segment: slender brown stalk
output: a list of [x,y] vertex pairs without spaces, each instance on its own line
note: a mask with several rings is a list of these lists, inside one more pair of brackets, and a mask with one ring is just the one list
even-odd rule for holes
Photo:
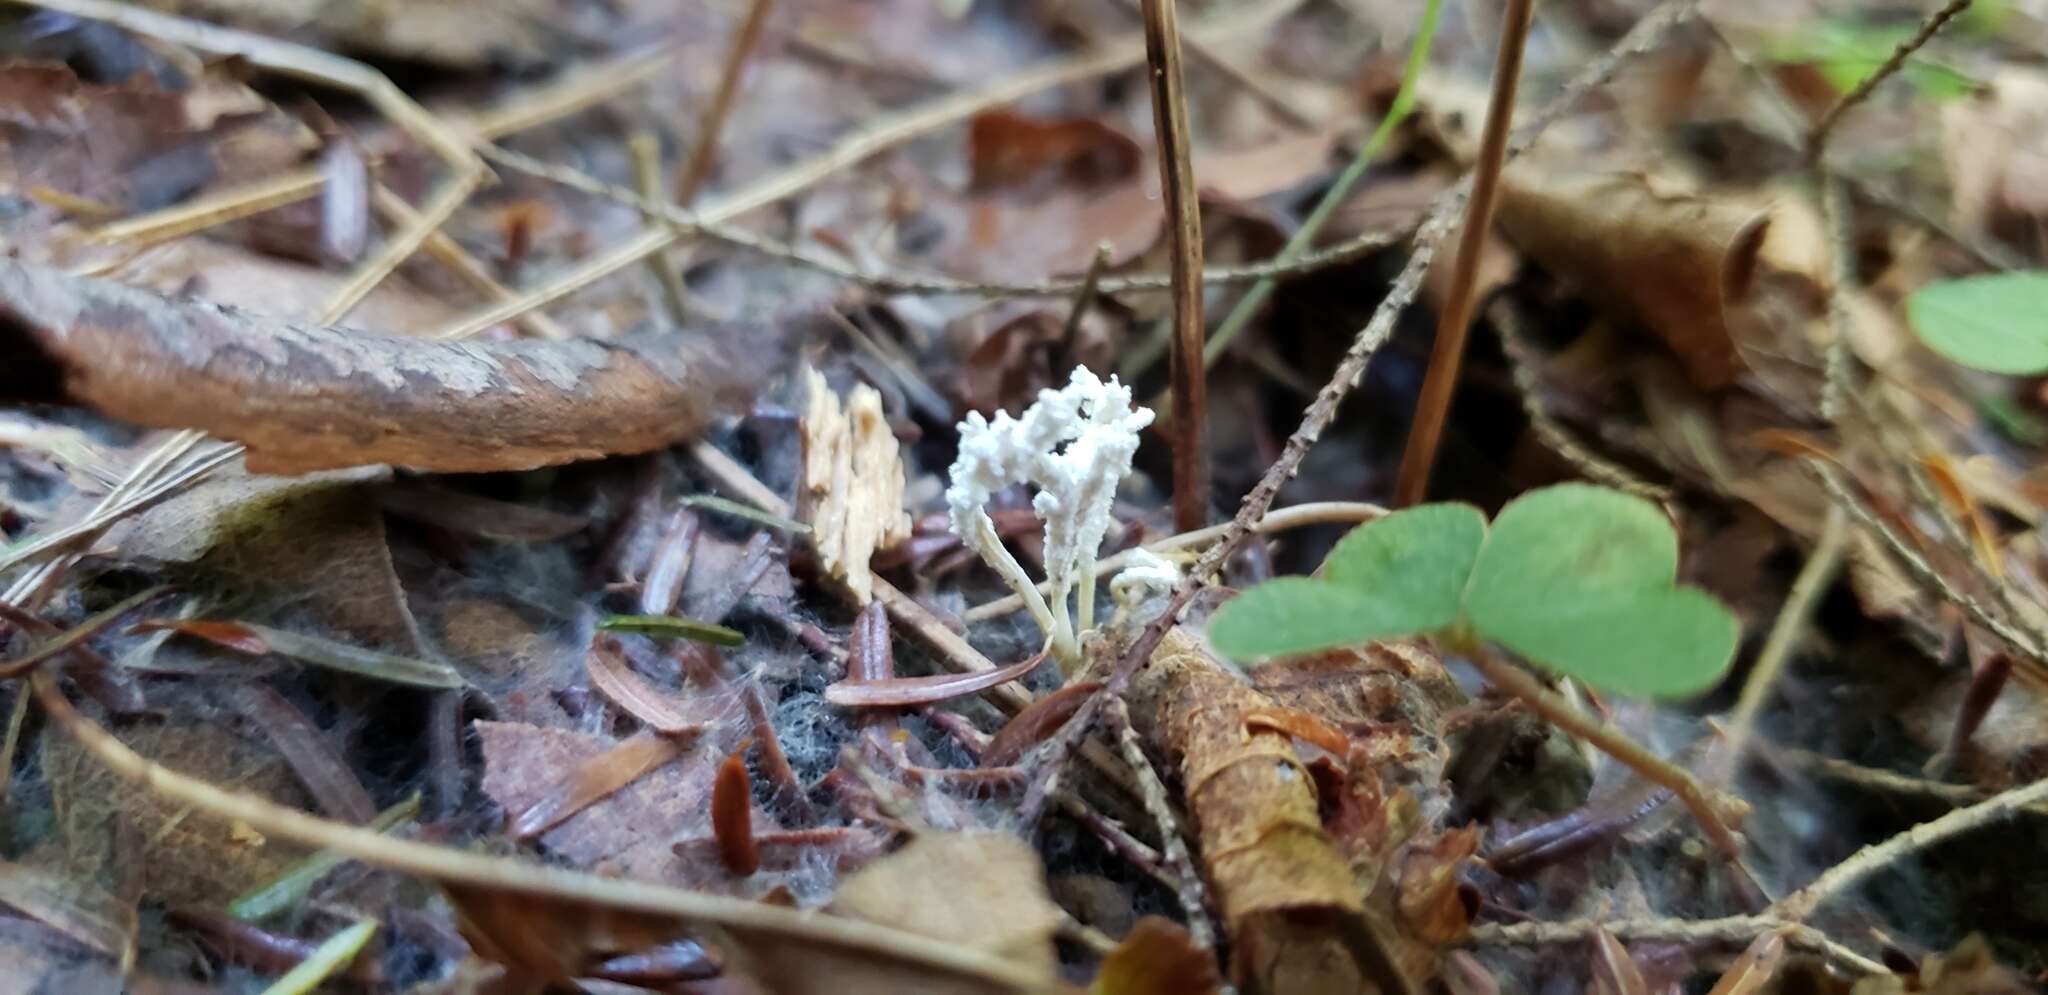
[[1394,504],[1398,507],[1418,503],[1424,497],[1457,380],[1465,344],[1476,305],[1477,269],[1497,197],[1499,178],[1504,164],[1523,54],[1533,12],[1533,0],[1508,0],[1487,114],[1464,226],[1456,253],[1447,298],[1439,318],[1434,347],[1417,406],[1397,480]]
[[1193,172],[1175,0],[1144,0],[1142,5],[1147,58],[1165,204],[1172,230],[1173,328],[1170,375],[1175,415],[1172,428],[1175,526],[1179,532],[1200,528],[1207,522],[1209,485],[1206,446],[1206,371],[1201,357],[1204,343],[1202,308],[1202,241],[1198,199]]
[[678,182],[676,200],[682,206],[689,206],[707,178],[715,162],[719,140],[737,94],[741,75],[747,60],[761,37],[774,0],[752,0],[751,6],[728,52],[714,97],[702,120],[697,142]]

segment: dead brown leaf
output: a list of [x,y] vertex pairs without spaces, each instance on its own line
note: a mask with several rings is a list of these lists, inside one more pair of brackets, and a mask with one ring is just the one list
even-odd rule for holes
[[1103,122],[1086,118],[1048,119],[1032,118],[1002,109],[976,115],[969,127],[970,188],[983,193],[999,188],[1044,188],[1051,185],[1095,186],[1129,180],[1135,173],[1144,155],[1135,140]]
[[1669,181],[1638,173],[1597,173],[1520,164],[1505,171],[1497,220],[1512,242],[1548,270],[1572,282],[1588,294],[1647,326],[1683,361],[1692,379],[1702,387],[1727,386],[1743,369],[1726,311],[1747,293],[1769,225],[1769,213],[1744,200],[1695,193]]
[[2026,245],[2033,244],[2048,213],[2048,75],[2036,69],[2014,68],[2001,72],[1983,92],[1943,108],[1941,148],[1948,168],[1955,221],[1966,231],[1997,237]]
[[[677,864],[668,843],[678,835],[703,835],[709,830],[706,812],[717,767],[715,754],[706,737],[684,752],[679,761],[663,764],[544,832],[538,839],[542,848],[572,866],[583,868],[602,867],[633,878],[727,886],[725,874]],[[482,790],[506,812],[527,812],[612,745],[571,731],[512,723],[479,721],[472,725],[480,741],[485,764]]]
[[1126,937],[1106,958],[1090,990],[1091,995],[1203,995],[1220,992],[1222,984],[1212,952],[1197,947],[1184,927],[1155,915],[1140,918]]
[[267,101],[240,85],[208,73],[187,93],[166,88],[144,72],[115,84],[87,83],[64,64],[17,62],[0,67],[0,175],[18,194],[40,186],[122,209],[158,208],[199,187],[214,175],[213,142],[225,131],[270,107]]
[[[1057,961],[1052,941],[1058,915],[1048,896],[1038,855],[1030,845],[1007,833],[928,833],[841,882],[831,905],[836,912],[1004,958],[1052,984]],[[808,951],[800,958],[763,957],[748,968],[774,991],[846,995],[880,995],[911,990],[934,994],[994,991],[986,986],[905,975],[900,968],[844,957],[835,952]]]
[[[180,806],[151,793],[114,788],[111,775],[67,736],[44,737],[41,762],[50,781],[65,866],[70,873],[90,878],[110,863],[117,822],[150,834],[152,841],[139,867],[145,896],[200,905],[221,905],[261,884],[268,883],[308,853],[302,846],[275,840],[256,846],[236,841],[225,823],[187,818]],[[242,738],[220,723],[139,724],[123,736],[134,748],[230,788],[302,808],[305,800],[288,766],[270,750]]]
[[1390,934],[1390,917],[1369,910],[1351,862],[1338,850],[1323,825],[1313,776],[1297,755],[1290,735],[1271,727],[1247,725],[1245,714],[1279,711],[1277,703],[1237,678],[1181,629],[1171,630],[1130,689],[1133,716],[1148,739],[1161,745],[1179,770],[1188,812],[1193,821],[1202,862],[1225,928],[1234,941],[1233,975],[1238,983],[1269,991],[1354,992],[1393,982],[1387,975],[1406,971]]
[[0,398],[85,403],[110,416],[155,427],[194,428],[248,445],[252,470],[293,472],[382,462],[450,472],[519,469],[663,447],[694,434],[720,407],[744,400],[776,350],[767,347],[759,326],[744,349],[718,333],[645,335],[608,342],[435,343],[271,321],[201,303],[173,301],[114,284],[18,263],[0,264],[0,312],[7,320],[0,343],[21,359],[0,380]]

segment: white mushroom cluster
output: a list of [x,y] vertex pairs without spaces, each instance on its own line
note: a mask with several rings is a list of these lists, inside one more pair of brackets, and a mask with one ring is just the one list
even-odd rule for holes
[[[952,531],[979,554],[1018,593],[1045,634],[1055,659],[1068,666],[1079,660],[1079,635],[1093,627],[1096,556],[1111,520],[1110,509],[1120,481],[1129,474],[1141,431],[1153,421],[1152,411],[1132,404],[1131,391],[1112,376],[1106,383],[1085,367],[1078,367],[1064,389],[1044,390],[1020,418],[1000,411],[992,421],[972,412],[960,425],[959,455],[952,467],[947,495]],[[1032,505],[1045,526],[1045,567],[1053,598],[1048,601],[1001,542],[984,507],[995,492],[1020,481],[1037,489]],[[1078,620],[1069,609],[1078,592]]]

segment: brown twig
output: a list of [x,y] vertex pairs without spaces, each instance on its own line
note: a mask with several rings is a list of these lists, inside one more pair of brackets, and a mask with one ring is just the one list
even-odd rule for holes
[[1730,825],[1731,817],[1747,810],[1743,802],[1703,786],[1691,773],[1653,753],[1608,724],[1582,710],[1542,685],[1537,679],[1482,645],[1467,646],[1467,657],[1492,684],[1513,695],[1567,733],[1590,743],[1646,779],[1668,790],[1692,813],[1711,840],[1733,859],[1740,857],[1741,845]]
[[774,0],[752,0],[748,12],[728,50],[714,97],[701,120],[696,143],[678,181],[675,198],[677,203],[687,207],[694,201],[714,166],[720,138],[736,98],[746,62],[761,38]]
[[1200,873],[1191,857],[1165,785],[1148,759],[1132,724],[1128,710],[1121,699],[1111,699],[1104,713],[1122,756],[1136,776],[1142,801],[1160,833],[1162,867],[1173,879],[1173,889],[1185,915],[1190,935],[1196,946],[1206,950],[1215,946],[1216,930],[1209,913],[1208,901]]
[[1446,301],[1439,317],[1432,355],[1419,396],[1397,480],[1393,502],[1397,508],[1419,503],[1425,496],[1461,364],[1469,327],[1475,312],[1479,261],[1489,234],[1500,176],[1506,160],[1508,139],[1525,46],[1533,14],[1533,0],[1508,0],[1481,143],[1473,174],[1472,194],[1454,261]]
[[1173,330],[1170,371],[1174,409],[1172,433],[1174,518],[1177,531],[1191,531],[1207,524],[1209,487],[1206,430],[1206,368],[1201,358],[1204,339],[1201,274],[1203,250],[1199,203],[1196,190],[1185,101],[1176,0],[1143,0],[1144,31],[1154,120],[1166,212],[1170,222]]
[[[660,201],[653,200],[569,166],[547,162],[507,149],[485,144],[478,151],[489,162],[639,209],[642,213],[718,241],[788,264],[813,270],[884,293],[988,296],[993,297],[1071,297],[1087,284],[1087,276],[1023,282],[975,281],[936,275],[895,272],[874,273],[852,266],[837,257],[761,236],[740,227]],[[1402,241],[1410,232],[1371,231],[1318,251],[1289,258],[1286,254],[1254,263],[1204,268],[1203,280],[1206,285],[1230,285],[1296,277],[1358,259]],[[1097,280],[1098,294],[1117,294],[1170,291],[1172,283],[1171,273],[1143,273],[1120,276],[1102,275]]]
[[18,389],[48,391],[136,425],[209,431],[248,446],[251,470],[286,473],[381,462],[454,471],[523,468],[670,445],[702,426],[720,400],[738,402],[750,394],[755,374],[726,364],[754,350],[723,348],[701,335],[643,334],[603,343],[522,341],[465,347],[279,321],[24,264],[0,262],[0,341],[44,380],[13,385]]
[[1912,827],[1878,844],[1868,846],[1820,875],[1812,883],[1773,905],[1769,913],[1791,920],[1800,920],[1812,914],[1821,904],[1874,873],[1938,842],[1982,827],[1998,819],[2048,799],[2048,777],[2031,784],[2005,791],[1988,799]]
[[1810,159],[1817,161],[1822,158],[1828,138],[1843,116],[1866,99],[1878,85],[1898,71],[1910,57],[1930,40],[1952,19],[1971,6],[1972,0],[1952,0],[1925,19],[1914,34],[1898,44],[1889,58],[1832,106],[1810,132],[1808,139],[1808,154]]
[[1839,944],[1817,929],[1766,914],[1705,920],[1663,919],[1587,919],[1558,922],[1491,923],[1474,926],[1466,941],[1479,946],[1536,946],[1586,942],[1602,929],[1620,939],[1674,942],[1688,944],[1744,944],[1767,932],[1782,931],[1791,946],[1812,952],[1860,975],[1891,975],[1890,969]]

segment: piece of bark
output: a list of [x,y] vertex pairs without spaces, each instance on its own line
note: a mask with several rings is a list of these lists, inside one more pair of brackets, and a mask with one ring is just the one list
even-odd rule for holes
[[[1178,627],[1170,631],[1131,685],[1128,700],[1141,732],[1178,768],[1203,867],[1234,950],[1232,972],[1238,986],[1265,992],[1414,993],[1435,973],[1439,947],[1463,933],[1456,903],[1457,872],[1476,846],[1476,835],[1429,833],[1422,807],[1407,786],[1441,780],[1441,758],[1425,747],[1439,738],[1433,726],[1440,666],[1393,650],[1346,651],[1349,660],[1307,658],[1273,664],[1285,671],[1267,691],[1253,685],[1209,654],[1197,637]],[[1295,731],[1330,726],[1371,730],[1351,737],[1334,787],[1298,751]],[[1305,712],[1301,722],[1284,718],[1289,711]],[[1412,770],[1418,752],[1432,757]],[[1372,674],[1370,683],[1348,679]]]
[[253,472],[292,473],[381,462],[443,473],[514,470],[660,448],[690,437],[720,410],[745,402],[779,352],[773,326],[725,326],[682,334],[642,334],[610,341],[433,342],[295,323],[199,301],[173,300],[113,283],[0,260],[0,348],[11,360],[0,372],[0,401],[61,401],[86,405],[114,418],[154,427],[196,429],[247,445]]
[[1363,919],[1366,908],[1349,866],[1322,827],[1313,779],[1287,735],[1270,728],[1248,728],[1241,717],[1248,710],[1275,707],[1272,701],[1217,664],[1183,629],[1171,630],[1131,688],[1132,713],[1142,722],[1152,720],[1146,738],[1163,745],[1180,770],[1186,804],[1196,829],[1203,864],[1228,935],[1235,941],[1233,972],[1237,983],[1268,992],[1353,992],[1366,990],[1368,975],[1349,952],[1336,924]]
[[827,574],[843,581],[862,605],[872,599],[872,578],[869,561],[877,550],[891,548],[911,537],[911,520],[903,505],[905,472],[898,444],[882,411],[880,393],[866,384],[855,386],[842,409],[839,397],[814,368],[805,372],[809,396],[801,426],[804,449],[800,512],[813,529],[812,541]]

